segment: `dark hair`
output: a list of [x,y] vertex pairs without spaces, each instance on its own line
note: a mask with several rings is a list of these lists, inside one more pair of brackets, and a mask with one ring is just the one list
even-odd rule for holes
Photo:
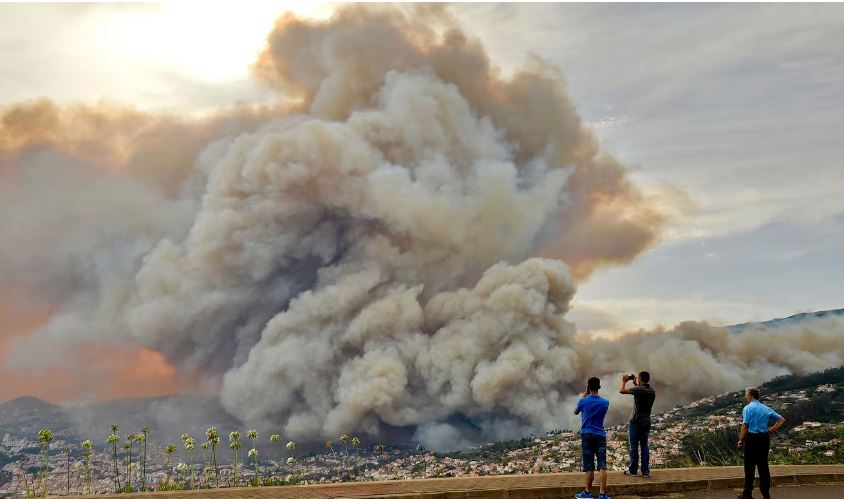
[[639,373],[639,377],[644,383],[648,383],[650,380],[650,376],[649,372],[645,371],[643,371]]
[[592,377],[588,379],[587,388],[590,390],[596,391],[600,389],[601,387],[600,383],[600,379],[596,377]]
[[750,387],[746,389],[746,394],[749,394],[753,399],[758,400],[760,399],[760,392],[758,388],[752,387]]

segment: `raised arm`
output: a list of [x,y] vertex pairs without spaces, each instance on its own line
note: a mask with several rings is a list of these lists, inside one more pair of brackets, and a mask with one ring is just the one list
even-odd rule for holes
[[579,415],[582,410],[582,403],[581,403],[584,398],[588,397],[589,393],[588,391],[589,390],[585,391],[581,394],[581,400],[579,400],[573,415]]
[[622,375],[622,379],[621,384],[619,389],[619,393],[624,394],[632,394],[632,392],[628,389],[626,385],[629,380],[627,379],[626,375]]

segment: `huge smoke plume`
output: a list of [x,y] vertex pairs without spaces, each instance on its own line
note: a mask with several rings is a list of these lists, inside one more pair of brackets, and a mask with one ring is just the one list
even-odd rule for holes
[[[479,43],[461,30],[442,8],[421,7],[410,13],[392,7],[344,7],[325,23],[282,16],[253,67],[255,77],[278,89],[289,103],[272,109],[233,108],[201,120],[152,115],[114,104],[62,108],[44,100],[4,109],[0,131],[0,292],[21,289],[45,302],[52,312],[37,331],[7,346],[6,369],[40,369],[72,364],[73,352],[104,345],[156,352],[199,385],[218,393],[224,406],[244,422],[281,428],[290,438],[312,440],[355,431],[382,436],[393,428],[416,429],[416,438],[441,449],[479,438],[507,437],[533,430],[570,426],[573,402],[588,376],[600,375],[611,389],[622,370],[651,369],[664,407],[789,372],[803,372],[844,363],[844,326],[832,319],[794,329],[737,333],[687,322],[669,331],[599,341],[581,337],[565,318],[578,281],[605,265],[626,264],[657,241],[665,219],[659,207],[632,184],[623,165],[603,151],[579,117],[557,69],[538,59],[509,77],[502,77]],[[615,420],[626,410],[614,402]]]

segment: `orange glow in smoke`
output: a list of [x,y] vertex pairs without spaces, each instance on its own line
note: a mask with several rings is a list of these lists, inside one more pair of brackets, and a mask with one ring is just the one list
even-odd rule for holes
[[38,301],[23,288],[7,288],[0,290],[0,378],[3,382],[0,386],[0,402],[21,396],[35,396],[54,403],[70,401],[154,396],[191,391],[198,379],[198,375],[181,373],[166,361],[160,353],[142,347],[88,346],[66,354],[70,360],[64,365],[29,371],[8,368],[6,360],[13,340],[30,334],[49,321],[52,311],[51,307]]

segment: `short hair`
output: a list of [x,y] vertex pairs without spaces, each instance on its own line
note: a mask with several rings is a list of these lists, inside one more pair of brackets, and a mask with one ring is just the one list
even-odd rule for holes
[[648,383],[650,380],[650,376],[649,372],[645,371],[643,371],[639,373],[640,380],[641,379],[643,382]]
[[754,387],[748,387],[746,390],[746,395],[750,395],[753,399],[759,400],[760,398],[760,392],[758,388]]
[[601,388],[600,381],[601,380],[597,377],[592,377],[588,379],[587,386],[588,389],[597,391]]

